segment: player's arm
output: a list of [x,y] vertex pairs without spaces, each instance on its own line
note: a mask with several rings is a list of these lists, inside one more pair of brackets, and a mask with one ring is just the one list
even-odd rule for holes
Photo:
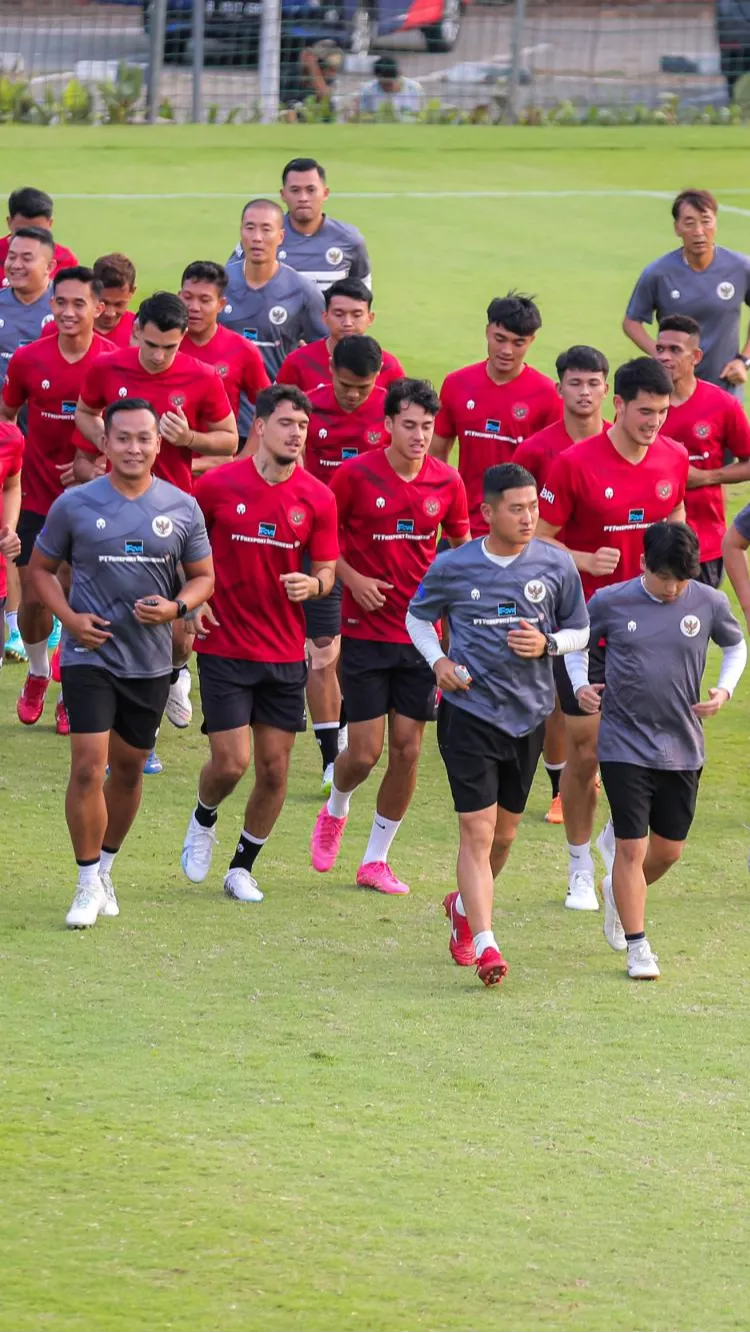
[[104,440],[104,424],[100,406],[91,405],[80,396],[76,407],[75,422],[75,427],[84,440],[94,447],[98,452],[102,452]]
[[22,363],[17,352],[10,358],[0,400],[0,420],[15,422],[20,409],[28,400],[28,392],[22,371]]
[[628,304],[622,326],[625,335],[646,355],[655,356],[655,340],[648,334],[643,326],[652,322],[657,303],[656,285],[647,268],[640,276]]
[[0,400],[0,420],[14,423],[17,418],[19,407],[15,407],[8,404],[3,393],[3,397]]
[[670,523],[686,523],[686,512],[684,500],[678,504],[668,516],[666,521]]
[[1,510],[2,516],[2,526],[0,526],[0,555],[7,560],[14,561],[20,552],[20,541],[16,532],[21,506],[21,474],[20,469],[15,473],[7,477],[3,485]]
[[699,489],[706,486],[738,484],[750,480],[750,458],[717,468],[703,470],[691,466],[689,470],[686,484],[688,489]]
[[465,544],[471,540],[470,526],[468,510],[468,502],[464,482],[456,472],[453,497],[450,505],[442,521],[442,533],[448,540],[452,549]]
[[280,580],[290,601],[296,603],[326,597],[331,591],[335,582],[336,570],[336,560],[318,561],[312,560],[309,575],[300,570],[281,575]]
[[[215,582],[213,560],[210,553],[197,560],[182,559],[182,565],[186,579],[179,592],[179,600],[185,603],[188,612],[198,611],[212,597]],[[136,619],[144,625],[170,623],[178,619],[178,600],[159,597],[150,597],[135,601],[133,608]],[[201,515],[200,522],[205,538],[205,528]]]
[[445,576],[445,561],[449,554],[444,552],[433,562],[410,602],[406,614],[405,625],[413,644],[433,671],[439,688],[445,692],[464,692],[470,688],[470,682],[457,672],[457,667],[466,672],[466,668],[448,658],[435,628],[435,623],[450,606],[450,594]]
[[371,264],[364,239],[361,239],[354,254],[349,272],[349,276],[358,278],[363,281],[368,288],[372,291],[372,279]]
[[175,447],[186,449],[201,455],[230,457],[235,454],[238,444],[238,432],[235,417],[231,411],[223,419],[213,422],[207,422],[205,430],[199,431],[191,428],[182,408],[163,413],[159,422],[159,434]]
[[724,539],[722,551],[726,572],[748,623],[750,628],[750,575],[747,564],[746,552],[750,543],[750,506],[741,512],[727,530]]
[[716,686],[708,690],[708,700],[696,702],[692,707],[693,713],[700,719],[711,717],[732,697],[747,664],[747,646],[740,626],[733,614],[726,594],[720,593],[714,608],[714,617],[709,637],[722,649],[722,661]]
[[[720,378],[731,384],[744,384],[748,377],[748,370],[744,360],[750,357],[750,325],[744,344],[740,349],[735,357],[731,358],[721,371]],[[750,264],[746,269],[746,283],[745,304],[750,306]]]
[[527,659],[539,658],[546,655],[549,649],[549,640],[554,640],[556,656],[585,650],[589,640],[589,619],[579,573],[570,560],[565,560],[565,570],[563,579],[555,601],[554,619],[559,628],[549,636],[529,621],[521,619],[518,627],[508,631],[507,641],[511,650],[520,657]]
[[[30,599],[40,601],[55,616],[59,619],[64,629],[86,649],[95,650],[103,645],[112,635],[108,628],[110,622],[92,612],[75,613],[71,608],[57,575],[60,566],[68,554],[67,548],[62,555],[47,555],[36,542],[27,569],[27,584],[30,588]],[[69,535],[59,513],[54,515],[54,504],[45,524],[45,542],[56,543],[62,541],[67,547],[69,540]]]
[[95,453],[88,449],[77,447],[72,464],[72,484],[81,485],[103,474],[106,470],[106,457],[100,453]]
[[299,571],[281,575],[280,580],[290,601],[299,602],[327,596],[332,590],[335,580],[337,559],[339,555],[337,506],[334,494],[325,487],[321,487],[322,493],[316,503],[314,519],[308,548],[311,566],[309,575]]
[[448,437],[434,433],[429,449],[429,454],[440,459],[440,460],[448,463],[455,440],[455,435]]
[[578,571],[587,573],[596,577],[606,576],[613,573],[619,563],[621,554],[618,548],[603,546],[592,552],[585,552],[573,549],[557,539],[557,534],[563,525],[556,526],[540,518],[535,534],[536,537],[570,554]]
[[339,556],[336,565],[336,573],[344,585],[351,592],[354,599],[365,611],[372,612],[380,609],[387,602],[387,593],[394,587],[388,581],[359,574],[343,556]]
[[641,322],[627,317],[623,319],[622,328],[627,337],[645,354],[654,357],[656,344],[654,339],[648,334]]
[[[584,714],[597,714],[601,708],[601,698],[604,688],[604,684],[590,685],[589,680],[589,654],[587,646],[584,650],[575,650],[565,655],[565,666],[575,696]],[[606,634],[606,597],[599,591],[590,601],[587,610],[589,621],[589,642],[598,643]]]

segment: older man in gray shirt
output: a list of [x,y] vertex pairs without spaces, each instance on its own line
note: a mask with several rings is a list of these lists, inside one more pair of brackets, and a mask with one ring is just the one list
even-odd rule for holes
[[[609,869],[603,883],[605,937],[613,949],[627,952],[628,975],[635,980],[659,977],[658,962],[645,935],[646,886],[661,878],[680,858],[693,819],[704,758],[703,720],[714,715],[730,698],[745,667],[747,652],[743,634],[724,593],[699,582],[699,542],[688,525],[659,522],[646,529],[644,540],[644,574],[640,577],[599,590],[589,603],[592,642],[605,641],[605,685],[588,684],[586,654],[573,653],[565,662],[577,700],[585,712],[602,712],[599,740],[600,771],[611,810],[611,821],[597,843]],[[709,689],[707,701],[699,698],[710,640],[725,650],[717,686]]]
[[[488,469],[484,476],[482,514],[489,527],[488,536],[438,556],[410,604],[406,622],[411,639],[433,669],[443,696],[438,713],[438,741],[459,818],[458,890],[443,901],[451,926],[450,952],[458,965],[475,965],[484,985],[497,985],[508,970],[492,930],[493,881],[506,862],[530,790],[543,743],[544,721],[554,708],[553,656],[587,646],[588,620],[581,581],[571,556],[560,548],[533,540],[538,516],[537,491],[532,474],[510,462]],[[433,622],[445,614],[451,639],[447,656],[440,643]]]

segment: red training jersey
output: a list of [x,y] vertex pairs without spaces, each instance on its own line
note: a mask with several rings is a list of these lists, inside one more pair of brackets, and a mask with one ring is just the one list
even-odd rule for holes
[[[125,348],[131,345],[133,327],[136,317],[135,312],[126,312],[111,331],[99,335],[111,343],[113,348]],[[44,326],[41,336],[50,336],[57,335],[59,331],[56,323],[52,322]]]
[[[535,479],[539,490],[543,487],[556,458],[575,443],[570,436],[562,418],[544,429],[531,436],[518,447],[513,456],[513,461],[531,472]],[[612,423],[604,421],[602,429],[607,430]]]
[[[295,349],[288,354],[280,367],[275,382],[295,385],[307,394],[324,384],[330,384],[332,380],[327,339],[320,339]],[[404,377],[405,373],[401,363],[390,353],[384,350],[382,368],[376,382],[379,386],[386,388],[394,381]]]
[[338,555],[336,505],[330,490],[298,465],[285,483],[269,484],[259,473],[252,457],[206,473],[196,481],[195,496],[205,517],[216,570],[216,582],[211,604],[219,623],[205,638],[196,640],[196,651],[225,658],[276,663],[303,662],[305,655],[305,621],[302,604],[289,602],[279,576],[300,570],[306,551],[312,561],[334,561]]
[[[50,277],[54,276],[57,270],[72,266],[77,266],[79,262],[75,254],[65,246],[55,243],[53,263],[50,272]],[[4,269],[7,258],[10,243],[13,238],[13,233],[10,233],[0,239],[0,281],[5,288],[9,285],[8,280],[5,276]]]
[[60,352],[59,339],[43,337],[17,350],[11,358],[2,393],[4,403],[15,410],[28,403],[27,439],[22,474],[22,504],[24,509],[45,516],[53,502],[63,491],[58,467],[72,463],[76,450],[74,435],[76,407],[82,384],[97,362],[113,350],[112,344],[95,333],[84,357],[74,362],[67,361]]
[[563,416],[563,405],[553,381],[526,364],[517,377],[505,384],[498,385],[489,377],[486,360],[451,372],[445,379],[440,392],[441,407],[435,422],[435,434],[451,440],[458,436],[459,444],[458,469],[464,481],[468,498],[472,536],[484,535],[489,530],[480,513],[484,472],[491,466],[513,460],[517,445]]
[[598,576],[580,572],[586,599],[601,587],[638,577],[643,550],[643,532],[651,523],[667,519],[676,507],[684,501],[689,463],[686,449],[674,441],[659,434],[639,463],[629,463],[615,448],[606,429],[601,434],[574,445],[557,458],[540,493],[540,517],[555,528],[565,528],[565,543],[572,549],[593,553],[602,546],[620,549],[620,560],[612,575]]
[[[695,390],[689,399],[678,406],[670,406],[663,429],[665,434],[682,444],[687,449],[691,466],[702,471],[723,467],[725,450],[738,459],[750,459],[750,427],[741,404],[734,396],[717,386],[704,381],[697,381]],[[724,500],[721,484],[687,489],[685,498],[687,521],[699,537],[701,561],[710,561],[721,557],[726,524]]]
[[204,346],[198,346],[186,332],[180,347],[187,354],[212,367],[222,380],[233,412],[238,419],[241,393],[244,392],[250,403],[255,404],[258,393],[271,384],[260,352],[254,344],[234,331],[219,325],[213,337]]
[[317,478],[329,484],[336,468],[346,461],[385,446],[391,440],[384,426],[385,389],[376,385],[367,399],[352,412],[345,411],[338,403],[332,385],[321,385],[309,395],[312,406],[304,457],[305,467]]
[[[160,417],[165,411],[181,408],[192,430],[203,432],[231,415],[231,407],[221,380],[213,370],[181,352],[177,353],[171,366],[163,372],[151,375],[141,365],[139,347],[133,347],[115,351],[99,360],[88,372],[81,388],[80,397],[87,406],[101,412],[107,405],[125,397],[145,398]],[[189,493],[192,489],[192,451],[163,440],[154,467],[154,475]],[[77,446],[95,455],[98,450],[76,431]]]
[[331,486],[337,501],[341,555],[358,573],[393,584],[383,607],[371,613],[356,602],[349,588],[344,588],[342,608],[342,634],[347,637],[391,643],[411,643],[404,621],[408,605],[435,555],[438,529],[453,540],[468,536],[469,522],[465,488],[455,469],[435,457],[426,457],[417,476],[409,481],[397,474],[383,448],[349,462],[333,474]]
[[[21,431],[15,424],[4,421],[0,423],[0,528],[4,525],[3,512],[3,491],[6,481],[21,471],[24,448],[24,437]],[[7,595],[7,570],[5,558],[0,555],[0,600]]]

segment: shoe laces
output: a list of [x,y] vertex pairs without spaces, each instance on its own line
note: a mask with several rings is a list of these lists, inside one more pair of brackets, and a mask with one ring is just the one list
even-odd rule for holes
[[575,871],[571,879],[569,891],[574,893],[581,890],[590,890],[593,886],[593,876],[590,871],[581,870]]
[[74,906],[83,908],[87,907],[97,900],[99,895],[95,886],[91,885],[80,885],[77,890],[74,901]]

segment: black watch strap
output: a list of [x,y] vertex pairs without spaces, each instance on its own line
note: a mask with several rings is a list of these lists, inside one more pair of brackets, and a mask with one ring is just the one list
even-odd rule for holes
[[184,618],[187,614],[188,609],[186,603],[180,599],[175,599],[177,607],[177,618],[180,619]]

